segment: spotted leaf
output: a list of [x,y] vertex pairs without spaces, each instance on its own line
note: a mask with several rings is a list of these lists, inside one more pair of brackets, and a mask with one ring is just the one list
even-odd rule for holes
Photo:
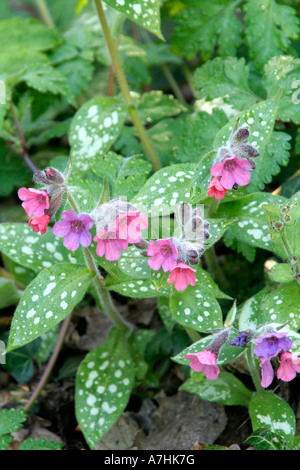
[[137,23],[158,36],[158,37],[163,38],[160,29],[160,4],[159,0],[105,0],[105,3],[124,14],[133,21]]
[[28,343],[32,341],[46,332],[68,316],[75,306],[83,297],[95,273],[80,265],[76,266],[68,263],[59,263],[40,272],[26,289],[18,305],[12,321],[7,349],[9,351]]
[[75,264],[83,260],[83,256],[81,250],[77,250],[75,254],[66,249],[63,245],[63,239],[55,237],[50,227],[44,235],[34,232],[27,224],[19,223],[2,223],[0,226],[0,251],[15,262],[27,268],[39,271],[60,262],[65,262]]
[[115,328],[111,330],[105,343],[87,354],[87,355],[80,365],[77,373],[75,399],[76,417],[86,440],[91,448],[94,448],[97,443],[116,421],[128,403],[134,380],[134,366],[126,346],[126,332]]

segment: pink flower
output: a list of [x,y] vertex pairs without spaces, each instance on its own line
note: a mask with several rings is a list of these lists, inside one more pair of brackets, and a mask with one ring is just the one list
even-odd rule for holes
[[86,214],[83,214],[79,216],[73,210],[69,210],[61,214],[62,221],[56,222],[52,229],[54,235],[60,238],[64,236],[64,241],[63,243],[65,247],[72,251],[76,251],[80,244],[84,247],[88,247],[91,243],[92,239],[92,235],[89,231],[92,227],[94,223],[90,216]]
[[219,178],[215,177],[213,177],[208,187],[208,196],[211,197],[215,196],[216,199],[219,200],[223,198],[227,192],[227,189],[224,188],[220,182]]
[[42,235],[47,231],[48,225],[50,221],[50,215],[44,215],[40,217],[36,217],[32,218],[28,223],[30,227],[31,226],[34,232],[40,232]]
[[196,284],[196,278],[195,274],[196,270],[191,268],[187,265],[181,262],[177,264],[177,265],[171,272],[169,276],[169,284],[175,282],[175,289],[179,291],[183,291],[187,288],[188,284],[195,286]]
[[261,386],[265,388],[266,388],[272,383],[274,376],[274,374],[271,363],[269,359],[265,357],[261,357],[260,359],[261,377]]
[[163,271],[165,272],[173,270],[177,265],[178,253],[177,249],[174,243],[172,237],[167,239],[161,239],[154,241],[150,240],[148,247],[147,255],[153,257],[150,259],[148,259],[148,263],[151,268],[156,271],[162,267]]
[[296,372],[300,373],[300,357],[295,356],[288,352],[285,352],[280,355],[280,365],[277,371],[277,375],[278,379],[280,379],[286,382],[288,382],[292,380],[296,377]]
[[44,216],[44,210],[49,208],[49,197],[47,192],[40,190],[36,190],[32,188],[28,189],[24,187],[19,189],[18,193],[18,197],[23,201],[22,206],[26,212],[29,217],[33,215],[40,217]]
[[221,177],[220,182],[224,189],[231,189],[236,182],[239,186],[243,186],[248,184],[250,180],[251,174],[248,170],[252,167],[248,160],[244,158],[238,158],[238,154],[236,154],[231,157],[225,158],[223,162],[213,165],[210,171],[213,176],[217,177]]
[[140,214],[140,211],[130,211],[125,214],[120,214],[117,218],[115,222],[115,226],[118,232],[120,239],[128,240],[128,243],[139,243],[141,240],[141,230],[146,229],[149,224],[147,216]]
[[199,372],[203,371],[204,375],[210,380],[214,380],[217,379],[220,372],[220,370],[216,363],[217,358],[217,354],[212,352],[209,350],[205,350],[197,353],[191,353],[185,356],[185,359],[191,359],[190,366],[194,371]]
[[96,254],[101,257],[105,254],[105,258],[109,261],[114,261],[119,259],[121,255],[121,251],[125,251],[128,246],[128,241],[125,239],[120,239],[117,232],[116,228],[113,227],[109,229],[102,229],[98,230],[97,235],[93,238],[97,243]]

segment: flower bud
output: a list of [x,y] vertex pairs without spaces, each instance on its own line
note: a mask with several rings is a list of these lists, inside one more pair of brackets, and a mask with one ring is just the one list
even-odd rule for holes
[[247,156],[250,157],[254,158],[259,156],[259,153],[257,149],[253,146],[249,144],[244,144],[239,147],[241,155],[247,157]]
[[207,348],[208,349],[212,352],[218,354],[219,351],[223,344],[227,341],[230,330],[230,328],[225,328],[227,329],[223,329],[212,341]]
[[242,126],[244,127],[240,127],[235,133],[232,138],[233,141],[240,142],[247,142],[250,135],[249,130],[247,126]]

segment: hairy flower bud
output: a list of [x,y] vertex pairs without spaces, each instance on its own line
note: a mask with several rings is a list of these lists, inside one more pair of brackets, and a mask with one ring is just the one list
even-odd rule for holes
[[247,126],[242,126],[244,127],[240,127],[234,134],[232,138],[232,141],[241,142],[247,142],[250,135],[249,130]]

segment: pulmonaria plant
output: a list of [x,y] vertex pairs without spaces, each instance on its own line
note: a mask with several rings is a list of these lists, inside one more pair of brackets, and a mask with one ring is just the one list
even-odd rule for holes
[[215,196],[217,200],[223,199],[228,190],[234,189],[236,190],[240,186],[245,186],[249,184],[251,176],[250,170],[254,170],[256,166],[252,158],[259,156],[259,153],[255,147],[247,142],[248,141],[250,134],[247,126],[243,126],[231,135],[229,142],[227,147],[221,147],[218,151],[217,158],[215,164],[211,167],[210,171],[213,177],[208,186],[208,196],[211,197]]

